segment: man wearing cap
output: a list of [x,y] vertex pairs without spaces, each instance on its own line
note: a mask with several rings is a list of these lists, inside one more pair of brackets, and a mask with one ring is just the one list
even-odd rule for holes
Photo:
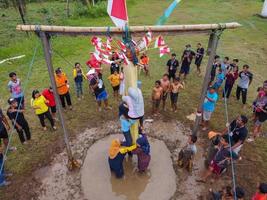
[[[18,103],[15,98],[10,98],[9,100],[8,98],[8,103],[10,106],[7,111],[7,115],[11,121],[19,136],[19,138],[22,144],[26,144],[26,140],[30,140],[31,139],[31,135],[28,123],[23,114],[24,110],[22,109],[18,109]],[[25,132],[25,136],[24,135]],[[26,138],[24,137],[26,136]]]
[[[237,154],[239,153],[246,139],[248,134],[248,129],[247,131],[246,125],[248,121],[248,119],[246,116],[242,115],[240,115],[234,120],[230,123],[229,127],[224,130],[223,135],[225,135],[229,134],[231,138],[232,142],[232,147],[233,151]],[[229,132],[228,133],[228,128],[229,130]]]
[[179,67],[179,63],[177,59],[176,60],[176,55],[177,54],[173,53],[172,52],[171,59],[168,60],[167,64],[166,64],[169,77],[170,81],[172,77],[173,81],[174,80],[176,76],[176,72],[178,67]]

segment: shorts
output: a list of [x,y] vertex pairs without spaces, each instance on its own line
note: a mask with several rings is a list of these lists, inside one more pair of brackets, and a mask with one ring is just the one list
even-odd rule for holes
[[182,66],[180,70],[180,74],[189,74],[190,68],[190,66]]
[[210,164],[211,169],[212,167],[212,172],[216,174],[216,175],[220,175],[222,170],[220,166],[218,165],[212,160]]
[[205,121],[209,121],[211,117],[212,113],[213,112],[207,111],[203,111],[203,120]]
[[105,89],[104,91],[103,91],[99,94],[96,96],[96,100],[97,102],[102,101],[104,101],[108,99],[108,95]]
[[149,65],[144,65],[144,69],[147,73],[149,70]]
[[160,104],[160,101],[162,100],[158,99],[157,100],[153,100],[153,105],[155,108],[159,108]]
[[267,114],[263,112],[256,112],[257,121],[255,123],[256,126],[259,126],[267,120]]
[[119,85],[112,87],[113,89],[113,91],[119,91],[120,85]]
[[172,93],[171,91],[170,95],[171,103],[176,104],[178,100],[178,94],[180,93]]
[[4,126],[0,132],[0,138],[4,139],[8,139],[8,135],[7,131],[5,127]]
[[56,110],[56,106],[51,106],[50,109],[51,113],[56,113],[57,109]]
[[216,83],[213,84],[215,85],[211,86],[215,89],[219,89],[221,85],[222,84]]
[[198,59],[195,59],[195,65],[200,66],[202,61],[202,58]]
[[164,92],[162,98],[163,101],[167,101],[166,100],[168,96],[168,92]]

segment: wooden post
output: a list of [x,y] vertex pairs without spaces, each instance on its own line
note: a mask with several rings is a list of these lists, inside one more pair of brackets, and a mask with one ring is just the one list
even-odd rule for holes
[[199,125],[202,119],[202,108],[205,98],[208,86],[209,86],[210,78],[210,76],[215,55],[216,55],[216,51],[219,39],[218,31],[214,31],[214,32],[210,34],[211,47],[210,52],[209,58],[207,66],[205,75],[202,86],[202,90],[200,96],[200,100],[197,111],[196,116],[194,127],[193,126],[192,133],[193,135],[197,135],[198,131]]
[[49,35],[48,35],[44,32],[40,32],[40,36],[42,41],[44,52],[46,62],[49,75],[50,79],[51,85],[52,86],[55,98],[57,110],[63,131],[64,135],[64,139],[66,146],[69,161],[73,161],[73,157],[71,149],[69,142],[69,135],[66,127],[65,122],[63,115],[61,104],[57,90],[54,72],[51,57],[51,49],[49,39]]

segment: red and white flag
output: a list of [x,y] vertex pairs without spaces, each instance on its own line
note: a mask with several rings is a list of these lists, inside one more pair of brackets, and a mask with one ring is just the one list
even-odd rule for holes
[[102,45],[101,38],[94,36],[95,37],[92,37],[91,42],[94,46],[98,46],[96,47],[101,48]]
[[150,32],[146,33],[146,34],[142,39],[144,43],[145,47],[147,47],[152,40],[152,32],[148,31]]
[[106,44],[106,49],[107,51],[111,51],[111,47],[110,40],[108,38]]
[[107,11],[110,17],[115,25],[120,28],[124,28],[125,26],[128,22],[128,16],[126,4],[126,0],[108,0],[108,2]]
[[103,64],[111,65],[114,61],[112,61],[106,58],[103,58],[102,61]]
[[162,36],[161,36],[157,37],[157,38],[155,42],[154,48],[158,48],[166,45],[166,44]]
[[124,64],[127,65],[131,64],[130,63],[130,62],[124,53],[120,53],[119,58],[123,59],[124,60]]
[[100,62],[102,61],[101,57],[99,56],[101,55],[94,52],[92,56],[93,58],[94,56],[94,59]]
[[167,46],[163,46],[159,48],[160,52],[160,57],[161,57],[166,54],[169,54],[170,52],[170,48]]
[[123,52],[126,52],[126,46],[125,45],[122,41],[118,40],[118,43],[120,47]]

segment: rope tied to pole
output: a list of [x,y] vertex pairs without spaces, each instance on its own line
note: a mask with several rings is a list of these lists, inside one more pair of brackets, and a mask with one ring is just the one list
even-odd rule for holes
[[[18,110],[15,117],[12,128],[10,132],[10,137],[8,139],[8,143],[5,150],[3,157],[3,161],[1,166],[0,167],[0,174],[1,174],[4,167],[4,166],[6,159],[8,151],[9,151],[10,145],[15,128],[16,122],[17,122],[18,114],[20,111],[21,110],[22,98],[21,99],[19,103],[18,101]],[[23,90],[23,94],[24,94],[28,85],[30,77],[32,73],[33,66],[35,59],[39,44],[37,43],[34,49],[33,55],[29,65],[28,71],[25,83],[25,86]]]

